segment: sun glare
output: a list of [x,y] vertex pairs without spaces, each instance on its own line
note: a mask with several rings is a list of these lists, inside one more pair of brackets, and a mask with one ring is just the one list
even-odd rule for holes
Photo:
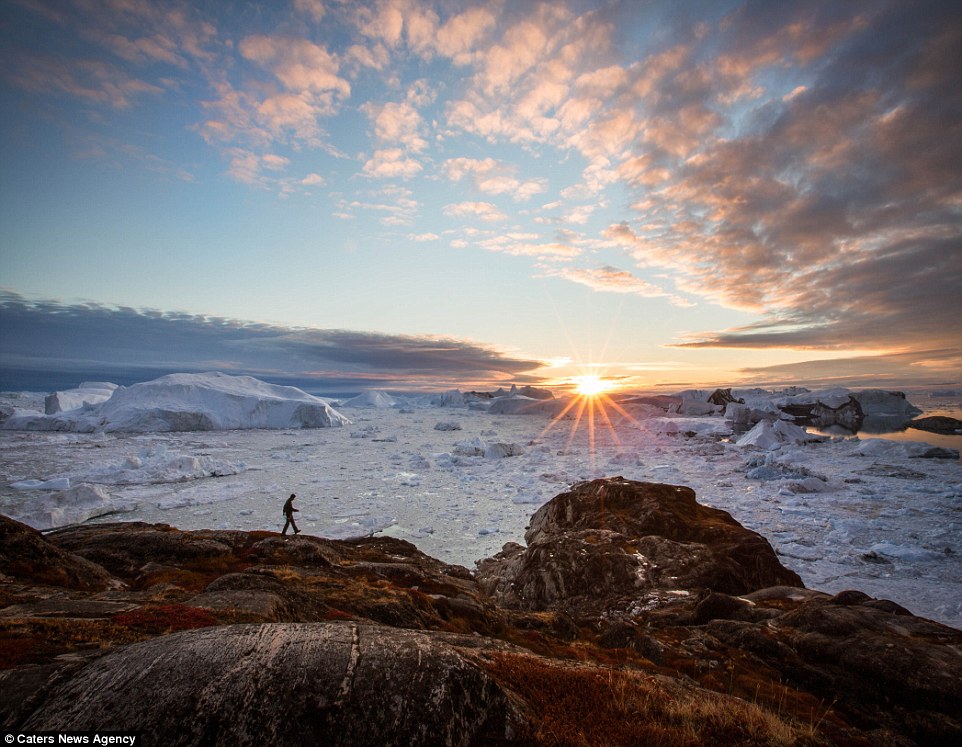
[[593,375],[586,375],[584,376],[574,377],[577,393],[584,397],[594,397],[610,390],[613,386],[611,382],[606,380],[599,376]]

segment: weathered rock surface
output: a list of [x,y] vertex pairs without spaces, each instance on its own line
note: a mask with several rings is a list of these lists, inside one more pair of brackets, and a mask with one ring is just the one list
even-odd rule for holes
[[340,745],[460,745],[512,743],[521,720],[504,691],[484,671],[443,641],[417,632],[348,622],[336,623],[239,625],[183,632],[133,645],[98,659],[46,694],[41,705],[17,729],[24,731],[90,730],[142,730],[148,744],[182,745],[293,744]]
[[479,564],[477,577],[482,589],[505,607],[535,610],[562,609],[580,616],[630,610],[668,593],[710,590],[739,595],[771,585],[803,585],[798,575],[781,565],[768,541],[740,525],[727,512],[698,504],[691,488],[625,480],[619,477],[579,484],[545,504],[533,516],[525,536],[527,548],[511,543],[498,555]]
[[473,574],[428,557],[407,542],[383,537],[336,541],[266,532],[184,531],[139,523],[78,526],[43,535],[15,522],[0,522],[0,728],[9,733],[31,729],[138,729],[146,745],[277,744],[612,744],[956,745],[962,741],[962,632],[919,618],[891,602],[850,590],[833,596],[802,587],[796,575],[779,564],[766,540],[738,525],[727,513],[699,505],[688,488],[612,478],[577,485],[537,511],[527,534],[528,548],[512,544]]

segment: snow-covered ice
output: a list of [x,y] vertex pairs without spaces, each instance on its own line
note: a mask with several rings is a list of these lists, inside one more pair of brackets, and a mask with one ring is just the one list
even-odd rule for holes
[[273,385],[248,376],[233,376],[214,372],[201,374],[173,374],[150,381],[114,389],[111,396],[99,403],[48,415],[16,413],[0,424],[0,428],[21,430],[92,432],[144,432],[221,430],[247,428],[316,428],[342,425],[351,422],[323,400],[294,387]]
[[86,406],[96,405],[110,399],[114,392],[118,388],[116,384],[105,382],[83,382],[75,389],[71,390],[54,392],[45,398],[45,414],[50,415],[82,408]]
[[[798,427],[766,422],[776,441],[766,444],[741,442],[724,416],[667,417],[664,410],[646,404],[626,407],[633,419],[608,409],[613,431],[601,416],[589,430],[585,413],[575,431],[577,408],[553,425],[548,414],[500,414],[477,409],[478,399],[451,392],[432,401],[411,399],[409,406],[356,409],[352,427],[311,429],[291,428],[156,433],[0,431],[0,511],[42,528],[78,521],[136,520],[167,523],[183,528],[281,529],[283,500],[293,491],[299,496],[303,531],[332,538],[380,533],[410,540],[429,555],[468,566],[499,551],[505,542],[523,542],[524,529],[536,508],[577,481],[612,475],[691,486],[703,503],[727,510],[742,524],[763,534],[809,587],[831,592],[854,588],[898,602],[918,614],[962,628],[962,467],[957,458],[921,458],[924,449],[905,440],[847,437],[798,438]],[[456,422],[461,430],[438,430],[438,422]],[[927,434],[909,431],[909,437],[922,444]],[[750,406],[761,409],[764,397],[758,393]]]

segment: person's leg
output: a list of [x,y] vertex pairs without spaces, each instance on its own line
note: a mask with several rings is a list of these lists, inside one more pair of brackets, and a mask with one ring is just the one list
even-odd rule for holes
[[287,517],[285,523],[284,527],[282,531],[282,535],[286,535],[287,530],[288,526],[292,524],[292,519],[289,517]]
[[297,534],[301,531],[297,528],[292,516],[291,523],[291,525],[293,529],[295,534]]

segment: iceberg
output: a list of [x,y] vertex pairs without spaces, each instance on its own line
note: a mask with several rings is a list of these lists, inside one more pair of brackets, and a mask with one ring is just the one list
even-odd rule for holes
[[479,456],[488,459],[501,459],[506,457],[523,455],[525,451],[524,447],[517,443],[497,442],[490,442],[478,437],[473,439],[460,441],[456,443],[452,452],[455,456]]
[[400,402],[383,390],[368,390],[357,396],[347,400],[340,404],[341,407],[367,408],[388,408],[397,406]]
[[768,420],[761,420],[753,428],[736,440],[735,445],[741,447],[753,447],[765,450],[777,449],[786,444],[797,445],[802,445],[814,439],[802,428],[786,421],[778,420],[773,423]]
[[76,487],[34,498],[18,512],[12,512],[13,518],[39,530],[46,530],[84,522],[88,519],[113,513],[132,511],[136,506],[136,502],[113,497],[103,486],[82,483]]
[[197,374],[172,374],[150,381],[116,389],[111,397],[102,403],[52,415],[16,415],[7,419],[0,427],[11,430],[86,432],[159,432],[252,429],[319,428],[349,424],[350,420],[332,408],[326,401],[294,387],[273,385],[248,376],[235,376],[213,372]]
[[64,391],[57,391],[47,396],[44,401],[45,414],[50,415],[66,412],[101,403],[109,399],[118,388],[116,384],[105,382],[83,382],[76,389]]

